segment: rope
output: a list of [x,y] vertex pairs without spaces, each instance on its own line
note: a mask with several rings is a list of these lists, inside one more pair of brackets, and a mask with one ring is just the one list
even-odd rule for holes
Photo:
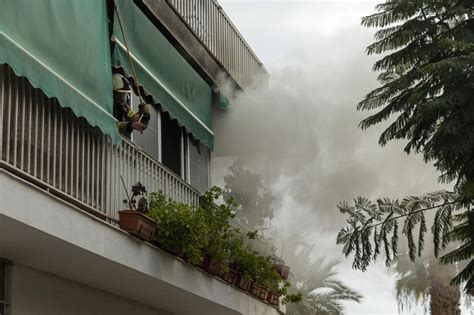
[[121,16],[118,10],[118,8],[114,0],[114,9],[117,15],[118,20],[120,29],[123,37],[124,43],[129,61],[129,62],[131,66],[132,74],[133,78],[136,83],[138,92],[138,95],[142,103],[145,103],[140,91],[140,85],[138,79],[136,75],[135,69],[133,61],[131,57],[130,50],[128,46],[122,22]]

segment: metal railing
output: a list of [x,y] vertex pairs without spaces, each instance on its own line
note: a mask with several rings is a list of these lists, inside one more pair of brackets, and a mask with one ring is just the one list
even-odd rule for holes
[[269,256],[273,257],[276,256],[276,247],[262,237],[258,235],[254,238],[250,238],[246,237],[249,233],[256,232],[250,229],[245,225],[240,222],[236,219],[231,219],[230,224],[233,228],[238,229],[243,236],[242,240],[243,240],[246,247],[252,250],[265,257]]
[[139,181],[145,186],[148,192],[156,192],[160,191],[165,195],[175,201],[186,203],[192,205],[197,205],[199,198],[199,192],[161,164],[159,163],[134,144],[123,138],[122,145],[116,146],[108,144],[106,166],[108,168],[107,187],[106,195],[109,199],[106,203],[111,211],[108,215],[116,215],[115,211],[123,206],[122,201],[127,198],[120,177],[121,174],[126,186],[129,190],[133,185]]
[[221,63],[224,67],[242,88],[255,88],[261,86],[267,73],[266,69],[226,14],[216,0],[167,0],[171,5],[208,49]]
[[3,165],[36,181],[48,190],[63,196],[79,205],[86,206],[102,213],[109,218],[118,220],[118,212],[123,206],[122,200],[126,199],[126,194],[120,179],[121,174],[128,190],[138,181],[145,185],[148,191],[161,191],[173,200],[194,205],[198,204],[199,192],[161,164],[157,162],[134,144],[124,139],[121,145],[112,145],[108,138],[100,133],[98,129],[90,126],[84,119],[76,117],[70,109],[60,107],[56,99],[49,99],[38,89],[34,89],[25,78],[18,78],[8,66],[0,65],[0,160]]

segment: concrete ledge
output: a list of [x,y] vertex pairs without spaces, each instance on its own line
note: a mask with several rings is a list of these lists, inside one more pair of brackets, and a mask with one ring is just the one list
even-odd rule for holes
[[225,283],[157,248],[141,241],[79,209],[74,207],[5,171],[0,168],[0,256],[19,262],[27,266],[66,278],[159,309],[175,314],[257,314],[267,315],[279,314],[276,309]]

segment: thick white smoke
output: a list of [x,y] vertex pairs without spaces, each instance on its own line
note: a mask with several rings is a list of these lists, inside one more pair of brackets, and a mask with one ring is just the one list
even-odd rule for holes
[[[250,169],[263,175],[265,185],[276,195],[275,216],[271,223],[277,237],[276,246],[285,247],[285,239],[294,235],[303,235],[309,243],[314,244],[313,257],[321,257],[341,259],[340,248],[335,245],[336,234],[346,219],[336,209],[337,203],[361,195],[374,198],[382,196],[399,197],[427,192],[438,189],[437,176],[433,167],[425,164],[420,156],[407,156],[403,151],[403,142],[392,143],[383,148],[378,145],[378,137],[384,126],[362,131],[357,124],[368,114],[356,112],[356,106],[365,94],[377,86],[376,75],[371,69],[376,57],[365,56],[365,47],[372,42],[372,30],[363,29],[359,24],[360,17],[371,12],[372,5],[316,3],[302,3],[290,7],[273,3],[270,7],[266,4],[250,5],[259,20],[249,27],[261,27],[262,39],[268,34],[270,40],[260,45],[266,49],[287,48],[268,53],[275,59],[267,67],[271,73],[269,85],[263,89],[242,94],[233,100],[233,107],[226,111],[217,110],[214,122],[216,141],[212,164],[213,184],[221,184],[228,167],[235,158],[243,158]],[[345,260],[341,268],[351,285],[370,298],[369,305],[352,308],[363,311],[384,309],[383,303],[387,303],[396,310],[396,303],[392,295],[393,281],[380,264],[368,269],[375,282],[369,284],[365,279],[367,275],[350,269],[350,261]],[[277,13],[272,13],[275,8],[285,9],[285,19],[278,20]],[[330,28],[331,18],[338,28]],[[248,17],[244,22],[251,23],[255,18]],[[256,38],[255,33],[249,30],[250,36]],[[289,247],[284,250],[288,256]]]

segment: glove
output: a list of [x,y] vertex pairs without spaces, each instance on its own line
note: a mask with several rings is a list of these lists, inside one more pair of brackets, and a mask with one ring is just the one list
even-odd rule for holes
[[147,126],[150,120],[150,116],[149,109],[147,104],[141,103],[138,107],[139,109],[138,114],[140,118],[139,117],[139,122],[140,122],[146,126]]

